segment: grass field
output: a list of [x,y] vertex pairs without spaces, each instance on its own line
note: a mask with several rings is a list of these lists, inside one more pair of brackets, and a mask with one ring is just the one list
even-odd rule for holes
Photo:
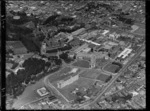
[[75,99],[77,97],[73,94],[70,93],[76,88],[80,88],[78,89],[83,90],[83,87],[87,88],[93,84],[95,82],[93,80],[89,80],[84,78],[78,78],[80,79],[71,84],[61,89],[57,88],[57,83],[56,82],[52,84],[61,92],[59,93],[61,93],[70,101]]
[[87,70],[89,71],[85,71],[80,74],[81,77],[91,78],[92,79],[96,79],[101,73],[99,71],[93,70]]
[[71,71],[72,68],[70,67],[65,67],[65,68],[59,71],[59,73],[66,73],[70,71]]
[[[111,63],[111,64],[106,65],[104,69],[105,70],[112,73],[116,73],[120,70],[120,67],[117,65]],[[119,67],[119,70],[118,69]]]
[[96,68],[100,68],[104,66],[104,65],[108,62],[110,61],[103,59],[105,58],[101,59],[98,59],[100,58],[96,59]]
[[107,80],[110,76],[111,75],[101,74],[96,78],[101,81],[106,82]]
[[84,68],[89,68],[90,66],[90,62],[83,60],[77,60],[76,62],[71,65]]

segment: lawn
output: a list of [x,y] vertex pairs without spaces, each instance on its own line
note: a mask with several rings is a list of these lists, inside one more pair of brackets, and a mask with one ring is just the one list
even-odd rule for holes
[[63,68],[63,69],[58,72],[60,73],[66,73],[70,71],[71,71],[72,68],[70,67],[67,67]]
[[101,73],[99,71],[93,70],[87,70],[89,71],[85,71],[80,74],[81,77],[84,77],[94,79],[98,77]]
[[77,60],[76,62],[71,65],[84,68],[89,68],[90,67],[90,63],[88,61],[82,60]]
[[103,59],[105,58],[101,59],[97,58],[99,59],[96,59],[96,68],[99,68],[104,66],[108,61],[108,60]]
[[111,64],[106,65],[104,69],[104,70],[108,71],[112,73],[117,73],[120,69],[120,67],[118,65],[114,64],[111,63]]
[[102,74],[101,74],[96,78],[99,80],[104,82],[108,82],[107,81],[110,77],[110,75]]

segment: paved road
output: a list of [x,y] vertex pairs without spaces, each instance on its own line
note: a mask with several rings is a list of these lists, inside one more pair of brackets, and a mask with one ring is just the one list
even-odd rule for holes
[[[142,46],[142,47],[139,51],[131,60],[131,61],[128,62],[125,67],[121,69],[117,75],[115,75],[115,76],[112,80],[100,94],[95,100],[88,104],[84,105],[81,107],[80,108],[84,107],[91,104],[95,102],[106,92],[109,87],[110,89],[110,87],[115,80],[120,76],[131,63],[140,55],[145,47],[146,46]],[[58,71],[56,71],[56,72],[52,74],[47,76],[44,78],[44,82],[47,87],[47,85],[52,87],[50,88],[54,87],[52,85],[47,83],[46,81],[48,78],[56,73],[60,72]],[[62,69],[68,65],[65,65],[67,64],[63,65],[63,68]],[[30,102],[28,103],[26,104],[28,104],[32,103]],[[81,70],[80,74],[82,72]],[[57,91],[56,88],[55,90]],[[85,71],[84,69],[83,71]]]
[[[48,80],[47,82],[46,81],[43,81],[46,82],[45,85],[48,85],[49,87],[55,89],[55,91],[57,91],[58,94],[61,95],[68,102],[70,101],[62,94],[57,90],[57,88],[54,87]],[[47,83],[48,82],[48,83]]]
[[108,88],[110,88],[113,83],[114,81],[115,83],[115,81],[125,70],[139,55],[143,52],[143,49],[145,49],[145,46],[142,46],[139,50],[137,54],[135,54],[135,56],[126,64],[127,65],[123,67],[119,72],[112,80],[100,94],[101,95],[97,96],[97,98],[93,101],[92,102],[81,107],[79,108],[82,108],[95,102],[106,92]]

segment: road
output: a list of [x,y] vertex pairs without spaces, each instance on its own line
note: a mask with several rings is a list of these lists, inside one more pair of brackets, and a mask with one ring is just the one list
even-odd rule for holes
[[[31,101],[28,102],[18,108],[19,109],[21,109],[23,106],[28,105],[34,102],[42,100],[44,98],[46,98],[44,97],[46,96],[42,97],[38,99]],[[50,74],[45,77],[44,77],[42,81],[44,82],[46,78],[47,78],[57,73],[62,69],[67,66],[66,65],[65,63],[61,68],[61,69],[55,72]],[[47,94],[47,96],[48,96],[48,95]]]
[[[136,58],[140,55],[145,47],[146,46],[142,46],[139,50],[139,52],[130,60],[132,61],[130,61],[120,70],[118,74],[114,76],[114,77],[111,81],[99,95],[99,96],[96,97],[94,101],[91,102],[80,107],[81,108],[82,108],[95,102],[108,90],[106,89],[109,89],[113,83],[125,70]],[[57,90],[56,89],[54,86],[47,81],[50,76],[54,75],[54,74],[59,72],[61,70],[57,71],[54,73],[45,77],[43,81],[46,86],[53,88],[55,88],[56,91],[63,97],[61,93]],[[66,64],[62,66],[64,67],[60,68],[62,69],[67,66]],[[32,103],[30,102],[31,103],[26,103],[28,104]],[[82,72],[81,70],[80,74]],[[84,69],[83,71],[85,71]],[[36,101],[38,101],[37,99]]]
[[63,97],[68,103],[70,101],[62,94],[58,91],[57,88],[56,88],[48,81],[49,82],[45,84],[46,86],[46,84],[51,88],[55,89],[55,91],[57,91],[57,93]]
[[137,54],[135,54],[135,56],[126,64],[127,65],[123,67],[119,72],[112,80],[100,94],[101,95],[97,96],[97,98],[93,101],[92,102],[81,107],[79,108],[82,108],[91,104],[97,101],[107,90],[108,89],[110,88],[113,83],[114,81],[115,83],[115,81],[125,70],[138,56],[142,53],[145,48],[144,44],[139,50]]

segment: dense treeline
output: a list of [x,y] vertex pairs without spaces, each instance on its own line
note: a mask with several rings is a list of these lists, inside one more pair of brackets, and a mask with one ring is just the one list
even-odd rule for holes
[[[60,68],[62,63],[61,59],[59,59],[55,57],[52,57],[48,58],[49,62],[46,62],[43,60],[42,59],[30,58],[26,60],[25,61],[22,66],[25,68],[18,71],[17,74],[12,73],[6,77],[6,88],[7,94],[14,95],[12,96],[16,97],[23,93],[24,90],[27,85],[34,83],[51,72],[51,73],[56,71]],[[9,41],[18,41],[18,40],[22,42],[29,52],[40,52],[40,48],[41,42],[44,38],[43,34],[39,33],[35,34],[37,28],[33,29],[33,28],[26,27],[24,24],[29,22],[32,21],[35,26],[40,22],[41,22],[39,19],[39,21],[35,18],[34,20],[33,14],[31,17],[27,17],[25,13],[21,13],[9,12],[12,13],[14,15],[19,15],[21,18],[18,20],[13,20],[13,18],[12,17],[8,17],[7,22],[7,38],[5,38]],[[44,23],[44,25],[48,24],[52,24],[57,28],[56,32],[52,35],[52,37],[60,32],[67,32],[71,33],[71,32],[76,30],[79,28],[84,27],[84,24],[80,23],[76,23],[74,19],[70,17],[53,15],[55,16],[53,16],[48,18]],[[55,49],[63,51],[73,48],[69,45],[66,46],[61,48]],[[70,60],[67,55],[63,54],[62,59],[66,62],[70,62]],[[73,25],[73,28],[69,28],[70,25]],[[49,28],[51,27],[46,27]],[[51,53],[53,52],[48,52]],[[48,71],[49,68],[49,73]]]
[[[6,81],[6,89],[7,93],[14,96],[15,97],[16,97],[23,93],[25,87],[32,82],[35,83],[32,81],[37,81],[48,74],[49,72],[53,72],[59,69],[60,64],[61,66],[61,61],[59,59],[53,60],[55,61],[51,60],[48,62],[43,61],[45,60],[33,58],[31,58],[27,59],[23,64],[22,67],[26,68],[25,69],[19,70],[16,75],[13,73],[11,73],[11,74],[7,76]],[[57,67],[53,69],[51,69],[48,73],[48,69],[53,67],[54,66],[50,66],[52,65],[50,64],[54,62],[54,65],[56,60],[56,65]]]

